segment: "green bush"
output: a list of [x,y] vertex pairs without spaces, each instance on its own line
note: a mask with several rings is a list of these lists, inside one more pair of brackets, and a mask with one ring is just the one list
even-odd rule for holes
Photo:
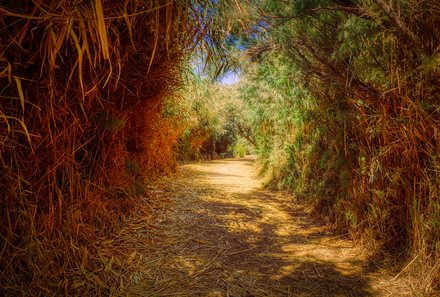
[[241,158],[245,156],[250,152],[248,143],[245,140],[240,138],[241,139],[237,139],[231,148],[233,156],[235,157],[239,157]]

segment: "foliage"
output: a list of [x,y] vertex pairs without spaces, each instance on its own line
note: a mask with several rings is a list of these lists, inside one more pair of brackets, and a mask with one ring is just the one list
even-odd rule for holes
[[234,157],[239,157],[241,158],[245,156],[250,153],[250,148],[248,143],[245,139],[241,138],[238,138],[233,144],[231,148],[232,153]]
[[178,108],[181,117],[181,121],[186,128],[179,142],[179,158],[183,160],[211,159],[232,156],[230,149],[235,142],[238,135],[237,128],[234,123],[236,99],[236,94],[232,87],[213,81],[208,77],[203,78],[200,74],[192,73],[188,82],[181,95],[182,99]]
[[249,48],[243,65],[246,81],[241,90],[242,98],[248,108],[245,117],[256,141],[256,149],[262,171],[268,179],[268,185],[291,190],[299,198],[303,197],[315,206],[316,213],[325,214],[343,230],[348,229],[354,237],[361,238],[375,246],[376,253],[393,253],[397,256],[406,251],[416,257],[425,280],[417,285],[420,291],[433,291],[438,277],[440,230],[437,224],[440,192],[438,128],[440,124],[438,65],[440,30],[439,5],[437,1],[331,1],[327,0],[307,1],[268,1],[258,1],[254,15],[262,29],[260,44]]
[[[242,155],[245,140],[254,147],[269,185],[289,190],[314,205],[317,214],[326,214],[340,228],[376,244],[378,254],[392,252],[398,258],[402,249],[418,261],[411,263],[413,270],[420,269],[419,291],[430,292],[439,282],[440,212],[440,107],[440,21],[438,1],[330,0],[258,1],[121,1],[10,1],[0,4],[0,83],[0,182],[1,240],[1,289],[10,295],[37,295],[41,289],[49,295],[110,295],[109,289],[98,280],[90,288],[87,284],[102,258],[94,244],[107,234],[116,232],[124,218],[133,211],[136,201],[126,195],[145,195],[144,177],[173,170],[177,145],[182,158],[199,157],[204,154],[212,158],[229,150]],[[187,91],[181,91],[183,67],[191,51],[198,53],[195,61],[207,63],[205,73],[218,77],[241,60],[246,78],[239,86],[242,102],[237,102],[235,89],[222,87],[196,75],[189,77]],[[78,283],[58,279],[80,273]],[[122,285],[122,281],[111,276],[108,280]],[[246,50],[247,58],[239,57]]]
[[[176,165],[174,148],[185,127],[177,118],[169,117],[163,106],[177,104],[176,92],[182,84],[181,69],[195,45],[205,46],[205,55],[222,57],[224,50],[215,43],[225,33],[225,28],[204,13],[215,6],[226,5],[228,1],[127,0],[59,1],[6,1],[0,3],[0,173],[0,210],[3,215],[0,221],[0,268],[0,295],[38,296],[42,291],[46,295],[88,295],[92,296],[122,294],[125,278],[113,275],[109,277],[102,265],[111,260],[100,254],[97,245],[104,237],[117,232],[125,218],[137,210],[134,196],[145,195],[145,178],[173,170]],[[105,275],[106,283],[100,280]]]

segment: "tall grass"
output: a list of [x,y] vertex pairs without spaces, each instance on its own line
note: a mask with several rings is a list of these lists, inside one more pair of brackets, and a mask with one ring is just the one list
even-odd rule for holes
[[172,170],[176,163],[173,149],[184,128],[177,120],[165,117],[163,113],[164,101],[170,99],[180,85],[182,62],[196,42],[203,38],[201,10],[195,10],[190,2],[166,0],[138,1],[95,0],[91,1],[7,1],[0,4],[0,146],[0,211],[3,215],[0,219],[0,289],[2,295],[91,295],[110,294],[109,288],[115,285],[112,276],[101,282],[98,276],[101,256],[97,254],[96,246],[101,237],[118,231],[124,218],[134,210],[137,195],[145,193],[141,186],[145,176]]
[[234,121],[236,115],[234,114],[236,106],[234,100],[236,96],[236,90],[227,85],[223,85],[216,81],[208,77],[202,77],[207,74],[190,73],[187,85],[181,93],[182,97],[178,109],[181,114],[182,120],[185,124],[185,130],[179,141],[178,157],[183,160],[215,159],[229,156],[233,156],[231,149],[239,134],[239,132]]

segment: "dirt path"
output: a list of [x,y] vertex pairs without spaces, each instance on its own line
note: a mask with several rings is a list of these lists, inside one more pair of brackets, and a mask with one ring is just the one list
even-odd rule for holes
[[149,248],[151,252],[143,257],[150,263],[149,270],[145,272],[138,294],[145,296],[338,296],[392,296],[383,291],[379,294],[377,290],[377,282],[366,270],[366,260],[362,252],[349,241],[339,236],[332,235],[330,228],[315,222],[304,207],[294,205],[289,196],[261,190],[261,182],[255,175],[251,157],[238,160],[223,160],[181,166],[177,175],[163,180],[154,190],[159,196],[168,198],[172,201],[155,220],[155,237]]

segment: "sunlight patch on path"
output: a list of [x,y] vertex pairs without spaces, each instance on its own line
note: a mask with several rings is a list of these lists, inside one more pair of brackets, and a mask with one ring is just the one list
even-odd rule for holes
[[181,167],[177,176],[164,179],[162,189],[164,196],[173,202],[169,209],[161,217],[159,227],[165,230],[152,248],[161,260],[161,266],[155,271],[156,279],[146,284],[151,292],[156,292],[154,296],[321,296],[377,296],[371,284],[371,277],[365,273],[366,263],[365,254],[349,241],[333,234],[330,227],[315,222],[306,207],[294,204],[291,197],[282,193],[274,193],[262,189],[261,182],[255,175],[252,158],[225,160],[188,164]]

